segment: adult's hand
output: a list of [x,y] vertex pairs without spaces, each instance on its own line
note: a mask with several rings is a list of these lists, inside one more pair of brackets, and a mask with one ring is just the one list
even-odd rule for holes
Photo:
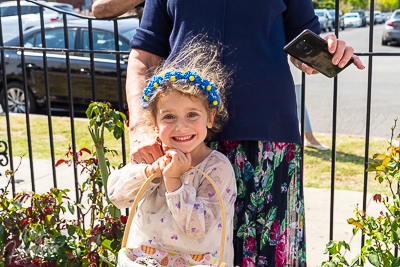
[[146,86],[146,81],[153,68],[158,65],[161,58],[160,57],[145,51],[141,50],[132,49],[129,57],[126,84],[127,101],[128,103],[130,117],[129,124],[130,156],[131,163],[135,164],[143,162],[150,164],[163,155],[160,144],[157,140],[157,136],[154,129],[153,125],[144,118],[143,109],[141,105],[142,100],[143,90]]
[[152,127],[146,126],[142,126],[135,129],[135,131],[130,131],[130,159],[132,164],[144,163],[151,164],[156,161],[159,157],[163,156],[161,144],[158,140],[157,135]]
[[133,10],[136,6],[144,1],[145,0],[97,0],[93,3],[92,8],[93,15],[97,18],[110,18],[119,16],[129,11]]
[[[353,63],[357,68],[361,70],[365,68],[358,56],[353,54],[355,50],[351,46],[347,46],[345,41],[336,38],[335,34],[329,34],[324,38],[328,45],[328,49],[333,55],[332,63],[342,68],[346,65],[351,58],[353,58]],[[311,67],[294,58],[289,56],[290,61],[298,68],[304,72],[308,74],[315,74],[320,73]]]

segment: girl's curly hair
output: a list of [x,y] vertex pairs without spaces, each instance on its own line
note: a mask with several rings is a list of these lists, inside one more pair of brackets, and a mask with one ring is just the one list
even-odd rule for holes
[[[222,46],[209,41],[207,36],[203,35],[194,38],[184,46],[180,51],[166,61],[162,62],[159,67],[154,70],[153,75],[157,76],[170,71],[195,71],[199,75],[209,80],[219,92],[220,103],[217,108],[212,128],[208,129],[207,137],[205,141],[209,141],[214,134],[221,131],[224,123],[227,121],[228,117],[225,94],[227,89],[231,84],[230,74],[220,61],[220,55],[222,52]],[[146,104],[145,115],[151,118],[155,121],[157,112],[157,104],[159,99],[171,91],[175,91],[185,96],[198,98],[202,102],[209,116],[212,108],[205,92],[194,84],[187,83],[168,82],[157,88],[148,103]]]

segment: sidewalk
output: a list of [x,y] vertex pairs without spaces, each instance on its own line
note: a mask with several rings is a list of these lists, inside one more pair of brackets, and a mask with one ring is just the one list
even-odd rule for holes
[[[330,201],[330,189],[305,188],[305,203],[307,252],[307,265],[311,267],[318,266],[329,257],[323,254],[326,245],[329,241]],[[334,239],[350,242],[352,235],[352,226],[347,224],[347,219],[353,217],[353,211],[358,203],[362,206],[362,193],[342,190],[335,190],[334,217]],[[51,162],[47,160],[34,160],[35,188],[37,193],[46,193],[53,185]],[[74,180],[73,168],[63,164],[56,168],[58,188],[63,189],[67,188],[71,190],[70,195],[71,199],[75,200],[75,188],[70,188]],[[23,158],[21,167],[16,174],[16,187],[17,191],[26,190],[31,190],[29,159]],[[361,247],[361,236],[357,235],[351,242],[352,252],[345,255],[349,262],[358,254]],[[366,211],[372,215],[378,215],[383,208],[383,204],[378,204],[371,201]],[[4,173],[7,168],[0,166],[0,172],[2,175],[0,178],[0,188],[4,188],[6,183]],[[19,159],[17,156],[14,160],[14,166],[17,167],[19,163]],[[79,182],[85,180],[85,176],[79,176]],[[367,204],[371,198],[371,194],[368,193]]]

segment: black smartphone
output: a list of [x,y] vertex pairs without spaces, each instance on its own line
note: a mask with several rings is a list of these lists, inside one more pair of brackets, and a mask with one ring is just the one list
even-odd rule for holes
[[352,57],[343,69],[332,63],[333,54],[330,53],[328,49],[327,42],[319,36],[309,30],[305,30],[284,47],[284,51],[293,57],[312,67],[313,68],[326,76],[331,78],[335,76],[351,64],[354,62]]

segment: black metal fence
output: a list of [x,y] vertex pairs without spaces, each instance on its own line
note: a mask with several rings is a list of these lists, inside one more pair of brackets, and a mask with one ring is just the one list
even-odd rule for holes
[[[30,175],[32,187],[32,191],[35,191],[35,182],[31,132],[29,108],[27,106],[27,97],[29,93],[29,89],[27,83],[27,75],[25,57],[25,51],[35,51],[43,53],[44,84],[46,92],[45,100],[47,113],[52,167],[53,181],[53,186],[57,188],[57,180],[55,166],[56,160],[54,154],[53,129],[52,120],[51,97],[49,89],[47,52],[59,52],[65,54],[66,72],[68,84],[68,97],[69,101],[68,112],[70,120],[70,124],[71,138],[73,153],[76,154],[76,142],[74,121],[75,117],[72,85],[71,82],[71,65],[70,53],[86,53],[90,55],[90,72],[88,73],[91,77],[92,98],[93,102],[97,100],[95,75],[95,63],[94,54],[109,54],[114,55],[118,58],[122,55],[128,55],[128,51],[119,51],[118,39],[118,19],[112,20],[114,24],[114,40],[115,50],[95,50],[94,47],[92,32],[92,25],[94,18],[66,12],[31,0],[26,0],[40,6],[41,29],[42,33],[41,38],[42,47],[24,47],[24,34],[22,25],[20,0],[18,0],[19,36],[19,46],[4,46],[3,35],[0,35],[0,45],[2,76],[2,90],[1,92],[3,100],[7,98],[7,78],[5,59],[5,50],[15,50],[20,51],[23,80],[23,90],[26,97],[25,108],[26,127],[27,131],[28,155],[30,167]],[[371,88],[373,73],[373,58],[377,56],[400,56],[400,53],[373,53],[373,23],[370,23],[369,34],[369,52],[357,53],[358,56],[368,58],[368,75],[367,98],[366,124],[365,135],[365,161],[364,171],[367,167],[369,150],[371,107]],[[63,14],[62,19],[64,26],[64,41],[65,47],[59,49],[51,48],[46,48],[46,43],[44,31],[44,22],[43,15],[45,7],[56,11]],[[68,22],[67,15],[81,18],[87,20],[87,24],[89,35],[89,50],[77,50],[69,48]],[[333,240],[333,227],[335,184],[336,146],[337,101],[338,83],[340,76],[334,78],[333,93],[332,144],[331,187],[330,216],[330,230],[329,239]],[[7,140],[10,169],[14,170],[15,166],[13,160],[13,137],[11,132],[9,110],[7,104],[3,105],[6,119]],[[117,75],[118,89],[118,107],[119,111],[123,111],[123,93],[120,60],[115,61]],[[335,24],[335,33],[339,38],[339,0],[336,0]],[[365,171],[364,179],[363,209],[366,210],[367,186],[368,177]],[[304,110],[305,104],[305,90],[306,80],[303,72],[302,81],[302,98],[301,103]],[[121,140],[123,164],[126,164],[125,139],[123,135]],[[371,0],[370,5],[370,21],[374,22],[374,11],[375,1]],[[78,175],[76,167],[74,173],[76,198],[78,199],[78,191],[77,187]],[[304,112],[302,112],[301,117],[302,127],[301,131],[304,142]],[[15,192],[15,183],[13,180],[12,185],[12,192]],[[364,244],[364,237],[362,237],[362,244]],[[0,20],[0,30],[1,28],[1,18]]]

